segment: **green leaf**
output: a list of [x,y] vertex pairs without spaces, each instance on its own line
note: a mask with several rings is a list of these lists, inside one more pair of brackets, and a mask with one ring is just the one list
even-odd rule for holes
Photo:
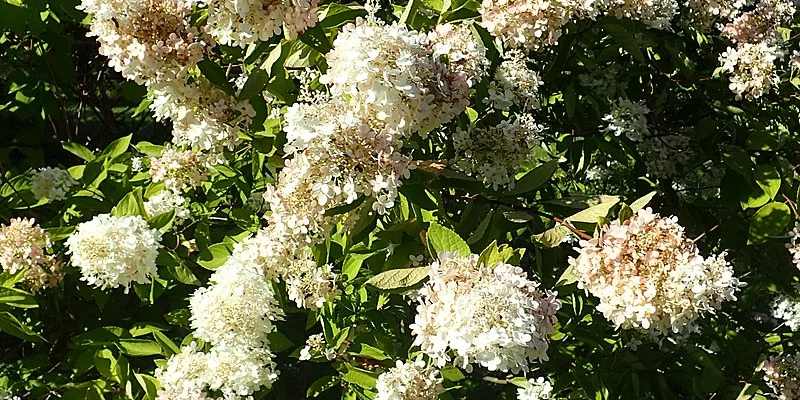
[[443,378],[453,382],[457,382],[462,380],[466,378],[464,374],[456,367],[451,365],[447,365],[439,371]]
[[26,292],[15,288],[5,287],[0,287],[0,304],[3,304],[19,308],[34,308],[38,307],[36,300],[33,296]]
[[603,29],[610,34],[614,41],[639,61],[643,63],[645,62],[645,58],[640,46],[635,36],[628,30],[620,24],[613,22],[608,22],[609,20],[603,24]]
[[366,283],[380,290],[391,290],[407,288],[413,286],[427,278],[429,273],[429,266],[423,267],[403,268],[386,271],[372,277]]
[[342,380],[337,376],[324,376],[319,378],[311,384],[307,390],[306,397],[312,398],[317,397],[324,392],[332,388],[338,384]]
[[145,356],[158,355],[162,354],[162,349],[159,343],[151,340],[127,338],[128,339],[120,339],[117,344],[121,351],[126,354],[134,357],[141,356]]
[[378,348],[365,343],[355,343],[348,348],[348,349],[351,354],[362,357],[381,361],[386,360],[390,358],[384,351]]
[[548,248],[552,248],[557,247],[561,244],[570,232],[570,230],[562,225],[560,224],[550,229],[549,229],[542,233],[533,235],[533,239]]
[[200,250],[197,262],[204,268],[212,270],[217,268],[226,262],[231,253],[227,246],[221,243],[211,245],[207,248]]
[[440,225],[434,222],[431,222],[429,230],[427,232],[427,240],[431,250],[431,254],[434,256],[442,252],[447,252],[459,254],[460,256],[467,257],[472,254],[468,244],[457,234],[451,230]]
[[354,279],[357,275],[364,261],[373,254],[365,254],[349,253],[346,257],[344,262],[342,266],[342,273],[345,277],[344,280],[347,281]]
[[630,208],[634,214],[648,205],[652,200],[657,193],[657,191],[653,191],[631,203]]
[[235,95],[235,91],[227,79],[227,75],[223,69],[218,63],[205,59],[197,64],[204,77],[223,91],[230,95]]
[[0,331],[30,342],[39,342],[44,341],[44,338],[17,319],[14,315],[6,311],[0,312]]
[[617,204],[618,204],[620,199],[616,196],[614,196],[602,203],[591,207],[585,210],[579,212],[565,219],[571,222],[597,223],[598,218],[606,217],[611,209]]
[[132,136],[132,133],[126,136],[116,140],[111,143],[100,155],[100,157],[107,156],[109,160],[115,159],[117,157],[123,154],[128,150]]
[[361,196],[355,200],[351,203],[331,208],[326,211],[324,215],[327,216],[334,216],[344,214],[355,209],[361,205],[366,200],[366,196]]
[[148,400],[154,400],[157,398],[157,394],[159,386],[159,382],[154,378],[148,375],[137,373],[133,374],[145,393],[145,398]]
[[558,168],[558,160],[552,160],[530,171],[517,181],[515,183],[513,188],[502,195],[506,196],[517,196],[528,193],[537,189],[546,183],[552,176]]
[[320,25],[319,24],[305,30],[303,34],[299,35],[298,39],[309,46],[323,54],[327,53],[332,49],[331,44],[328,38]]
[[366,389],[374,389],[376,385],[377,377],[376,373],[371,372],[354,367],[346,363],[345,367],[348,371],[340,377],[345,381]]
[[781,176],[775,167],[768,165],[759,165],[754,168],[753,175],[754,179],[758,185],[769,196],[770,200],[773,200],[779,192],[781,185]]
[[250,72],[247,80],[241,90],[238,96],[239,100],[248,100],[261,94],[269,80],[267,72],[259,68],[257,68]]
[[477,265],[482,266],[480,265],[491,267],[501,262],[508,262],[509,259],[513,258],[516,253],[513,249],[506,245],[498,246],[496,241],[494,241],[485,249],[481,253],[478,258]]
[[142,197],[142,187],[137,187],[132,191],[125,195],[111,211],[111,215],[119,217],[126,216],[147,216]]
[[785,203],[774,202],[765,205],[757,211],[751,220],[748,237],[748,244],[753,245],[762,244],[766,242],[769,237],[777,236],[785,234],[787,227],[792,219],[790,208]]
[[745,150],[735,146],[728,145],[723,147],[721,153],[723,162],[732,170],[738,173],[748,180],[752,179],[752,162],[750,157]]
[[574,271],[573,266],[570,265],[559,278],[555,286],[564,286],[569,285],[578,281],[579,275]]
[[62,142],[62,148],[63,148],[73,154],[86,161],[91,161],[95,159],[95,155],[89,149],[84,146],[77,143],[67,142]]

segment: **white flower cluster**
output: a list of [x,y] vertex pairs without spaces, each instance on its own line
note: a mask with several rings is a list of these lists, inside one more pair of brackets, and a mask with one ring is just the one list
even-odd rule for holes
[[618,98],[623,96],[628,87],[628,83],[623,77],[624,67],[617,63],[606,65],[599,68],[578,75],[578,80],[581,85],[587,89],[589,93],[597,94],[606,99]]
[[232,258],[216,270],[209,280],[213,283],[208,287],[197,289],[190,299],[191,323],[195,336],[217,347],[240,347],[255,348],[269,345],[267,335],[276,329],[272,321],[281,320],[283,313],[276,300],[270,283],[256,266]]
[[443,393],[444,389],[441,384],[443,380],[439,376],[439,371],[433,367],[427,366],[422,361],[410,362],[405,362],[398,360],[394,367],[380,374],[377,379],[375,400],[435,400],[439,398],[439,394]]
[[453,136],[456,152],[455,167],[471,175],[476,175],[482,179],[486,185],[490,185],[496,190],[502,186],[513,187],[516,168],[524,162],[530,159],[533,148],[540,143],[540,137],[544,128],[540,125],[534,123],[531,117],[527,115],[518,120],[511,122],[503,120],[496,125],[484,128],[470,125],[467,130],[457,129]]
[[549,1],[533,0],[483,0],[480,7],[481,25],[493,35],[501,39],[505,45],[514,48],[523,48],[527,50],[536,50],[542,47],[556,44],[562,33],[561,28],[574,16],[580,13],[588,11],[582,2],[577,0],[553,0]]
[[109,65],[128,79],[150,86],[158,86],[174,80],[184,81],[189,69],[202,59],[210,38],[198,29],[191,26],[191,6],[182,0],[84,0],[77,8],[92,15],[89,36],[96,36],[100,44],[100,54],[109,57]]
[[736,95],[737,100],[743,97],[752,100],[760,97],[770,92],[771,88],[778,83],[779,79],[776,69],[775,61],[783,57],[784,51],[774,42],[765,41],[756,43],[743,43],[735,47],[730,47],[719,56],[722,69],[731,74],[729,87]]
[[793,400],[800,399],[800,352],[793,355],[772,356],[767,359],[763,367],[764,375],[764,380],[777,396],[779,400]]
[[612,104],[611,111],[603,117],[603,121],[609,123],[604,130],[617,136],[625,135],[634,142],[642,141],[645,137],[649,136],[650,132],[646,115],[650,113],[644,101],[634,102],[624,98],[621,98]]
[[528,371],[528,362],[548,359],[549,335],[554,332],[555,314],[560,307],[560,302],[556,300],[556,293],[539,289],[539,283],[528,280],[526,274],[521,268],[502,263],[490,266],[477,264],[479,256],[457,257],[443,252],[430,268],[430,280],[420,291],[415,322],[410,326],[415,339],[414,343],[440,367],[450,361],[452,353],[454,363],[468,371],[472,369],[471,363],[476,363],[493,371]]
[[345,103],[333,100],[328,102],[315,104],[294,104],[286,113],[287,153],[294,156],[281,172],[277,186],[268,188],[265,197],[270,204],[273,212],[307,219],[309,223],[324,223],[323,214],[327,209],[352,203],[361,195],[372,196],[376,201],[375,209],[380,211],[393,206],[402,179],[408,177],[412,168],[410,159],[399,152],[402,144],[396,134],[371,128],[366,122],[347,109]]
[[261,41],[266,41],[275,35],[280,34],[283,25],[285,34],[288,39],[293,39],[317,22],[317,0],[188,0],[207,9],[208,17],[207,22],[207,32],[221,44],[242,47]]
[[197,78],[184,82],[174,82],[154,90],[151,97],[152,102],[150,106],[157,120],[171,119],[173,126],[173,144],[180,146],[187,146],[197,150],[210,151],[218,151],[223,148],[232,148],[238,141],[238,132],[247,128],[255,114],[253,107],[247,101],[241,101],[223,91],[204,78]]
[[[265,6],[262,2],[183,0],[84,0],[79,8],[92,15],[90,35],[98,38],[101,53],[109,58],[109,63],[126,78],[153,89],[150,95],[151,107],[158,120],[171,119],[173,123],[173,142],[180,146],[189,146],[199,150],[218,152],[225,147],[232,147],[238,140],[238,131],[247,128],[255,112],[248,102],[238,100],[198,75],[196,66],[203,58],[209,47],[216,44],[207,31],[220,35],[219,27],[227,16],[211,12],[207,21],[212,27],[192,27],[192,4],[200,2],[214,10],[226,10],[247,19]],[[304,0],[287,1],[288,5],[276,2],[280,9],[275,16],[284,13],[282,21],[316,20],[316,14],[295,13],[289,10],[303,9]],[[248,22],[242,22],[237,28],[245,37]]]
[[671,20],[679,13],[679,3],[675,0],[601,0],[597,3],[604,3],[605,8],[608,13],[614,15],[618,18],[627,18],[641,21],[653,28],[660,29],[669,29],[671,25]]
[[155,376],[162,386],[157,395],[159,400],[207,400],[206,391],[219,391],[224,395],[217,400],[235,399],[250,395],[261,388],[269,388],[278,376],[271,353],[265,348],[243,349],[236,347],[221,349],[213,348],[207,353],[199,351],[195,342],[190,345],[183,347],[180,353],[168,358],[166,365],[156,370]]
[[281,320],[284,315],[275,298],[271,285],[257,265],[232,257],[216,270],[209,280],[213,283],[208,287],[197,289],[190,299],[190,322],[196,337],[213,345],[209,352],[199,352],[195,343],[182,349],[181,353],[169,358],[165,366],[157,370],[156,375],[164,389],[159,394],[161,399],[206,399],[206,391],[219,391],[228,399],[237,396],[247,396],[263,388],[269,388],[278,376],[269,347],[268,335],[275,330],[274,321]]
[[31,190],[37,199],[61,200],[65,200],[72,187],[79,183],[70,175],[68,171],[60,168],[44,167],[33,173],[31,180]]
[[330,69],[320,79],[321,83],[330,85],[330,93],[337,98],[349,97],[348,105],[352,111],[360,116],[374,128],[408,135],[417,132],[424,135],[462,112],[468,104],[469,91],[471,84],[485,63],[482,49],[467,28],[440,27],[429,36],[409,29],[396,23],[387,24],[371,19],[344,26],[334,42],[334,49],[325,56]]
[[744,11],[741,7],[727,16],[731,21],[721,28],[722,34],[734,43],[736,47],[730,47],[719,56],[721,69],[731,74],[729,87],[736,95],[737,99],[745,98],[749,100],[757,99],[767,93],[780,81],[775,62],[785,56],[782,40],[777,29],[791,22],[796,9],[792,0],[759,0],[752,11]]
[[328,348],[323,334],[320,333],[309,336],[303,349],[301,349],[298,359],[301,360],[306,361],[318,356],[323,356],[326,360],[330,361],[336,358],[337,354],[336,349]]
[[517,393],[517,400],[541,400],[550,399],[553,389],[551,383],[543,377],[540,377],[536,379],[529,379],[527,382],[527,386],[523,388],[518,388]]
[[787,295],[779,295],[774,301],[772,305],[772,316],[777,319],[782,320],[785,325],[793,331],[797,331],[800,330],[800,302]]
[[521,105],[523,109],[538,109],[540,105],[537,96],[540,86],[544,84],[538,73],[527,66],[527,59],[520,51],[510,51],[506,58],[498,67],[488,90],[488,96],[484,101],[491,104],[495,109],[508,111],[514,104]]
[[579,287],[587,290],[601,301],[597,309],[619,328],[634,328],[648,333],[667,334],[690,331],[695,320],[705,314],[715,312],[725,300],[735,300],[735,293],[741,285],[738,279],[733,276],[733,267],[724,260],[725,253],[703,258],[694,243],[685,234],[676,217],[663,218],[648,208],[639,211],[636,215],[625,221],[615,221],[603,227],[600,237],[580,242],[578,259],[570,258],[570,264],[579,278]]
[[692,12],[692,17],[696,19],[702,26],[709,26],[715,19],[730,19],[734,17],[738,10],[750,2],[750,0],[688,0],[688,4]]
[[164,149],[160,158],[150,157],[151,166],[149,173],[153,182],[163,182],[166,189],[178,191],[188,187],[199,186],[208,178],[208,161],[207,157],[199,153],[188,150],[180,151],[169,147]]
[[695,144],[690,136],[682,134],[670,134],[668,135],[655,135],[645,138],[641,147],[645,156],[644,160],[650,174],[660,178],[670,178],[682,173],[687,169],[698,154]]
[[160,247],[161,233],[157,230],[150,228],[145,220],[139,216],[129,216],[119,217],[106,214],[96,216],[90,221],[79,224],[76,230],[66,241],[72,264],[81,270],[83,280],[89,284],[104,289],[123,286],[127,292],[131,283],[150,283],[150,277],[157,274],[156,257]]
[[174,218],[175,224],[179,225],[190,216],[190,211],[187,206],[189,201],[178,192],[174,190],[162,190],[162,191],[150,197],[144,204],[147,215],[151,218],[174,211]]
[[800,222],[796,222],[793,228],[788,234],[790,239],[789,243],[786,243],[785,246],[788,250],[792,257],[792,261],[799,270],[800,268]]
[[48,255],[51,245],[49,235],[32,219],[17,219],[11,219],[9,225],[0,225],[0,268],[10,274],[15,274],[21,270],[25,270],[23,281],[30,290],[35,293],[44,288],[54,287],[60,282],[63,275],[61,264],[54,255]]
[[[337,295],[336,282],[337,275],[332,271],[332,265],[318,267],[310,253],[310,243],[296,242],[297,238],[290,235],[270,218],[271,224],[245,240],[235,248],[231,257],[258,265],[267,279],[281,279],[286,283],[289,299],[295,302],[297,306],[312,309],[321,308],[325,302],[331,301]],[[310,241],[312,236],[307,236]]]
[[562,33],[562,29],[573,17],[587,17],[593,19],[603,14],[613,15],[619,18],[628,18],[642,21],[649,26],[660,29],[668,29],[672,18],[678,13],[679,8],[677,0],[483,0],[479,11],[481,15],[481,25],[493,35],[501,39],[505,46],[512,48],[522,48],[529,51],[556,44]]

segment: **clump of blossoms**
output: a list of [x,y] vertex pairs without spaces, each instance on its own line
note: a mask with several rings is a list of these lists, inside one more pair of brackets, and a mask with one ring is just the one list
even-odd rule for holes
[[573,16],[585,11],[582,3],[574,0],[554,0],[550,1],[530,0],[482,0],[480,9],[481,19],[480,25],[486,29],[493,35],[501,39],[505,46],[512,48],[521,48],[529,51],[556,44],[562,33],[562,28]]
[[517,167],[530,158],[533,148],[539,144],[543,126],[534,123],[530,116],[525,116],[513,122],[503,120],[496,125],[484,128],[471,125],[465,130],[457,129],[453,136],[456,152],[456,167],[471,175],[476,175],[482,179],[486,185],[490,185],[496,190],[501,186],[513,186],[515,172]]
[[536,379],[529,379],[526,383],[525,387],[518,388],[517,393],[517,400],[541,400],[550,399],[553,389],[551,383],[543,377],[540,377]]
[[645,138],[642,143],[642,148],[645,155],[644,161],[649,172],[655,176],[661,178],[669,178],[685,171],[698,154],[695,144],[689,136],[682,134],[672,134],[668,135],[656,135]]
[[617,136],[625,135],[634,142],[638,142],[650,135],[650,132],[646,115],[650,112],[643,101],[637,102],[633,102],[625,98],[621,98],[612,104],[611,111],[603,117],[603,121],[609,123],[604,130]]
[[783,41],[778,32],[779,27],[790,24],[796,9],[794,3],[789,0],[759,0],[751,11],[741,9],[729,16],[732,20],[721,28],[722,34],[734,43],[736,47],[730,47],[719,56],[721,69],[731,75],[729,87],[736,95],[737,100],[743,97],[749,100],[757,99],[767,93],[780,82],[775,62],[784,57]]
[[207,157],[199,153],[188,150],[180,151],[169,147],[165,148],[160,158],[154,157],[150,158],[151,167],[149,173],[153,182],[163,182],[166,189],[178,191],[188,187],[199,186],[208,179],[208,162]]
[[[333,100],[325,103],[296,104],[290,107],[285,116],[287,138],[286,153],[294,155],[281,172],[277,186],[269,187],[265,194],[273,212],[307,219],[309,223],[324,223],[326,210],[334,207],[353,203],[361,194],[375,198],[374,208],[380,213],[393,206],[402,179],[409,177],[412,167],[410,158],[400,153],[402,143],[396,134],[372,128],[367,122],[350,111],[343,102]],[[320,233],[325,229],[314,229]]]
[[737,100],[744,98],[751,100],[756,99],[770,92],[771,88],[779,82],[775,61],[785,56],[783,50],[773,42],[766,41],[757,43],[743,43],[736,47],[730,47],[719,56],[721,69],[731,74],[729,87],[735,94]]
[[543,83],[538,73],[527,66],[527,59],[520,51],[511,51],[495,72],[494,79],[490,84],[488,91],[488,96],[484,101],[491,104],[495,108],[499,110],[509,110],[514,104],[519,105],[524,109],[538,109],[540,106],[537,96],[539,89]]
[[750,1],[748,0],[689,0],[688,4],[692,12],[692,17],[696,19],[702,26],[709,26],[715,19],[728,19],[733,18],[738,11]]
[[476,363],[493,371],[527,371],[529,362],[548,359],[549,335],[554,332],[555,315],[560,306],[555,292],[539,289],[539,283],[528,280],[525,272],[520,268],[500,262],[495,265],[478,265],[478,256],[460,257],[443,252],[430,268],[429,281],[420,291],[416,318],[410,329],[415,337],[414,343],[440,367],[452,359],[455,364],[468,371],[472,370],[472,363]]
[[51,245],[49,235],[32,219],[25,219],[17,218],[11,220],[8,225],[0,225],[0,267],[11,275],[25,269],[23,280],[26,286],[34,293],[42,289],[56,286],[63,276],[61,264],[54,255],[47,255]]
[[329,361],[335,359],[337,355],[336,349],[328,348],[323,334],[321,333],[309,336],[303,349],[301,349],[299,356],[299,360],[310,360],[315,357],[320,356],[324,356],[325,359]]
[[269,345],[268,334],[275,330],[274,321],[282,319],[283,313],[278,304],[270,283],[256,266],[231,258],[213,273],[210,279],[212,283],[209,287],[197,289],[190,299],[191,316],[190,321],[196,337],[216,346],[225,348],[233,346],[255,348]]
[[261,389],[270,388],[278,376],[272,353],[263,347],[255,349],[232,347],[222,349],[212,348],[208,353],[200,352],[197,345],[194,341],[190,346],[183,347],[179,353],[169,358],[164,366],[157,369],[154,375],[161,385],[158,395],[159,400],[188,400],[207,399],[208,392],[220,392],[224,399],[238,398],[248,396]]
[[317,22],[317,0],[216,0],[190,0],[190,3],[195,3],[207,9],[208,16],[206,31],[221,44],[242,47],[261,41],[268,41],[272,36],[280,34],[283,25],[285,34],[288,39],[293,39]]
[[763,370],[765,375],[764,379],[768,385],[778,397],[781,400],[791,400],[800,399],[800,352],[793,355],[772,356],[764,363]]
[[68,171],[60,168],[45,167],[34,172],[31,181],[31,190],[37,199],[41,199],[45,198],[51,200],[65,200],[72,187],[79,183],[70,175]]
[[792,257],[792,261],[799,270],[800,268],[800,222],[796,222],[793,228],[788,234],[790,240],[788,244],[787,242],[785,245]]
[[777,319],[782,320],[785,325],[793,331],[796,331],[800,329],[800,302],[787,295],[779,295],[772,304],[772,316]]
[[410,362],[405,362],[398,360],[394,367],[380,374],[377,379],[375,400],[435,400],[439,398],[439,394],[443,393],[444,389],[442,385],[443,380],[439,375],[439,371],[433,367],[427,366],[422,361]]
[[[321,308],[324,303],[332,300],[337,295],[336,284],[337,275],[333,273],[331,265],[317,266],[310,253],[311,243],[297,242],[297,235],[287,234],[287,228],[281,226],[269,217],[270,224],[255,235],[246,239],[242,243],[237,245],[231,257],[258,266],[267,279],[281,279],[286,283],[289,299],[294,302],[300,307],[315,309]],[[310,235],[306,235],[309,241],[313,240]]]
[[109,57],[109,65],[128,79],[150,86],[163,84],[172,81],[184,81],[190,69],[203,58],[206,46],[210,44],[210,37],[191,25],[191,6],[182,0],[83,0],[79,9],[92,15],[89,36],[96,36],[100,44],[100,54]]
[[178,146],[186,146],[197,150],[218,151],[223,148],[232,148],[238,141],[238,132],[247,128],[255,115],[255,111],[249,102],[238,100],[203,78],[196,78],[188,82],[175,81],[154,90],[151,96],[151,107],[157,120],[171,119],[173,127],[173,143]]
[[132,283],[150,283],[150,277],[157,274],[156,257],[160,246],[161,234],[158,230],[150,228],[145,220],[139,216],[129,216],[119,217],[106,214],[96,216],[90,221],[79,224],[76,230],[66,241],[72,264],[81,269],[82,279],[90,285],[104,289],[122,286],[127,290]]
[[329,85],[331,94],[337,98],[348,97],[349,108],[377,129],[399,132],[407,136],[416,132],[424,135],[462,112],[469,103],[469,89],[474,77],[468,75],[485,61],[479,44],[462,47],[464,42],[475,41],[468,29],[448,29],[434,32],[430,39],[426,34],[408,30],[405,26],[396,23],[386,24],[370,16],[368,20],[359,19],[356,23],[345,25],[334,42],[334,49],[326,55],[328,70],[320,79],[321,83]]
[[570,264],[579,278],[579,286],[600,299],[598,310],[619,328],[634,328],[645,332],[665,335],[690,331],[696,319],[721,307],[722,301],[735,300],[735,293],[741,285],[738,279],[733,276],[733,268],[725,259],[725,253],[703,258],[693,241],[686,237],[682,226],[678,224],[676,217],[663,218],[648,208],[639,211],[636,215],[625,221],[615,221],[603,227],[599,237],[580,241],[579,258],[570,258]]
[[618,18],[627,18],[635,20],[639,20],[654,28],[661,29],[669,29],[671,25],[671,20],[678,14],[679,8],[679,3],[675,0],[607,0],[601,2],[608,13],[614,15]]
[[150,197],[144,204],[147,215],[151,218],[174,211],[174,220],[176,224],[180,224],[190,216],[190,210],[187,208],[188,204],[188,199],[182,196],[179,192],[172,190],[162,190],[162,191]]

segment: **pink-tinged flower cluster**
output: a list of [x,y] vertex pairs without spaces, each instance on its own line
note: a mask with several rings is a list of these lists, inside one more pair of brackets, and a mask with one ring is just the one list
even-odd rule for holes
[[207,46],[210,42],[210,37],[191,25],[191,7],[182,0],[83,0],[78,8],[92,15],[89,36],[96,36],[100,44],[100,53],[109,58],[109,65],[128,79],[150,86],[157,86],[174,80],[183,81],[192,67],[203,58]]
[[689,332],[697,319],[720,308],[723,301],[736,299],[734,294],[741,285],[738,279],[733,276],[733,268],[725,259],[725,253],[703,258],[692,240],[686,237],[683,227],[678,224],[676,217],[663,218],[648,208],[639,211],[636,215],[625,221],[615,221],[603,227],[599,238],[580,241],[579,257],[570,259],[570,264],[579,278],[579,286],[600,299],[598,310],[618,328],[633,328],[649,333],[664,334]]
[[151,166],[149,173],[153,182],[164,182],[164,186],[169,189],[178,191],[185,188],[201,185],[208,177],[207,158],[201,154],[188,150],[180,151],[169,147],[163,150],[161,158],[151,157]]
[[347,98],[349,108],[375,128],[408,135],[417,132],[424,135],[463,112],[468,104],[469,88],[481,72],[485,64],[483,50],[467,27],[440,26],[429,35],[409,30],[400,24],[386,24],[371,18],[346,25],[334,40],[334,49],[325,56],[330,69],[320,79],[321,83],[329,85],[331,94],[337,98]]
[[442,252],[437,261],[430,266],[429,281],[419,292],[419,303],[415,320],[411,327],[414,343],[440,367],[452,360],[456,365],[471,371],[473,362],[493,371],[528,371],[530,362],[548,360],[549,335],[554,332],[555,316],[561,305],[554,292],[540,289],[538,282],[528,280],[527,275],[521,268],[500,262],[494,265],[478,265],[478,256],[460,257]]
[[719,56],[721,69],[731,75],[729,88],[736,94],[737,99],[744,98],[754,100],[770,92],[779,82],[778,68],[775,62],[785,57],[783,40],[778,32],[779,28],[790,24],[796,10],[793,0],[759,0],[752,10],[744,11],[742,4],[738,4],[739,8],[728,14],[729,21],[721,27],[722,35],[735,43]]
[[792,256],[792,261],[799,270],[800,268],[800,222],[796,222],[793,228],[788,234],[790,241],[785,245],[789,252]]
[[780,400],[793,400],[800,399],[800,352],[793,355],[789,354],[778,356],[772,356],[766,360],[763,367],[764,379],[769,387],[770,387]]
[[268,41],[272,36],[280,34],[283,26],[285,36],[289,39],[293,39],[317,22],[317,10],[318,0],[188,0],[192,3],[197,4],[207,10],[208,18],[206,22],[208,33],[221,44],[242,47],[261,41]]
[[55,255],[48,254],[51,244],[49,236],[33,219],[25,219],[17,218],[11,220],[8,225],[0,225],[0,267],[10,274],[15,274],[21,271],[25,271],[23,279],[25,285],[34,293],[42,289],[56,286],[64,275],[60,264]]

